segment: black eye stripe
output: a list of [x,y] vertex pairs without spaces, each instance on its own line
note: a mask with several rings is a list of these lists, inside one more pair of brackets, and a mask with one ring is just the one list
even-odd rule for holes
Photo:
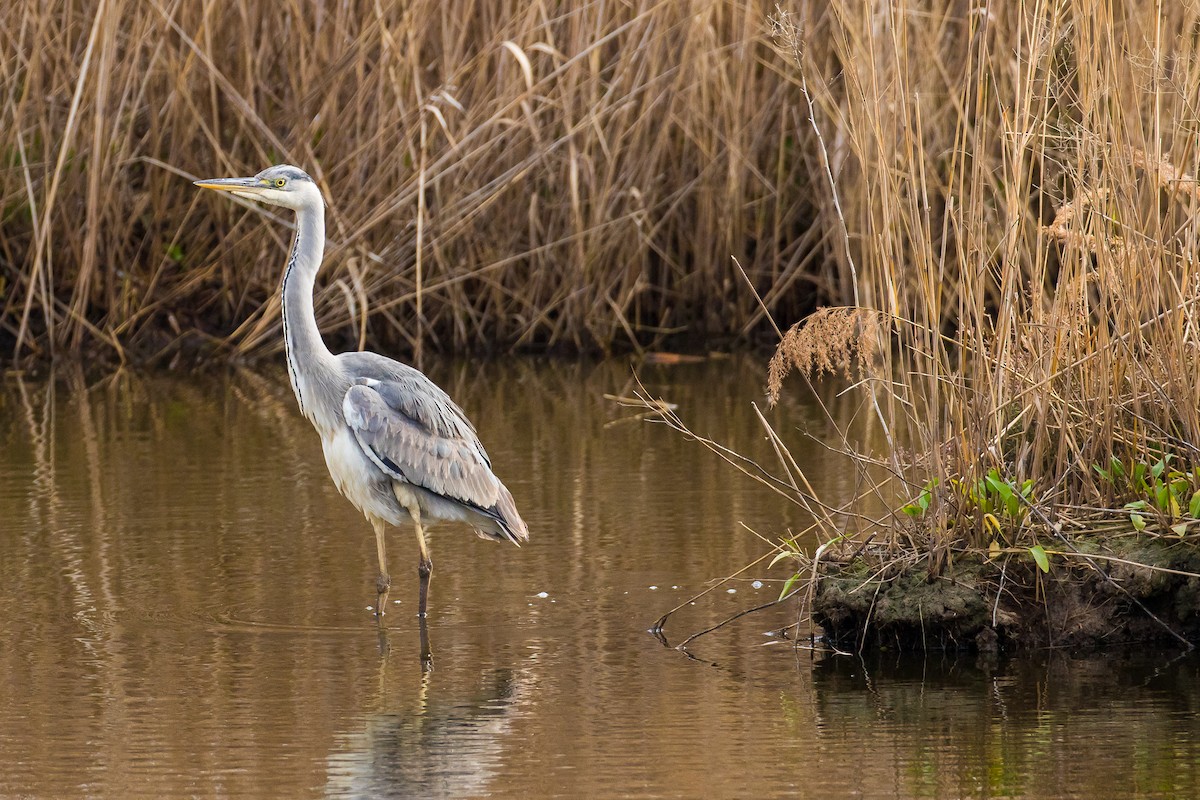
[[260,173],[254,177],[263,185],[272,188],[281,188],[298,181],[313,181],[308,175],[297,168],[289,167],[273,167]]

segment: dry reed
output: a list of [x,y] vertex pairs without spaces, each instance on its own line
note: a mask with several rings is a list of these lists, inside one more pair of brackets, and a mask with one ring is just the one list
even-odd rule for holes
[[879,315],[869,309],[845,307],[821,308],[784,333],[768,366],[768,399],[771,404],[777,403],[785,378],[793,368],[812,376],[840,373],[849,380],[852,367],[857,367],[860,373],[866,375],[876,370],[876,363],[882,356],[880,351],[881,337]]
[[191,349],[233,357],[279,351],[276,291],[288,230],[190,186],[188,178],[251,174],[273,162],[291,161],[308,169],[328,193],[331,251],[317,306],[321,324],[343,347],[370,343],[394,350],[530,347],[597,349],[643,347],[667,335],[747,334],[763,324],[758,304],[736,276],[731,257],[737,257],[774,314],[791,318],[811,309],[816,295],[841,303],[841,279],[812,220],[807,153],[797,140],[798,79],[771,47],[768,2],[731,1],[558,4],[512,2],[316,3],[199,0],[12,0],[0,8],[0,153],[0,342],[18,356],[95,350],[157,362]]
[[[871,345],[884,364],[859,380],[894,440],[912,449],[893,462],[892,481],[878,492],[893,499],[892,531],[910,552],[925,552],[941,564],[946,548],[1024,548],[1060,542],[1057,531],[1093,530],[1101,516],[1131,532],[1131,511],[1120,506],[1140,498],[1132,483],[1104,477],[1116,458],[1127,470],[1168,457],[1166,469],[1186,492],[1182,510],[1150,499],[1146,531],[1192,538],[1200,528],[1185,502],[1200,480],[1200,290],[1194,256],[1200,236],[1195,175],[1200,157],[1200,41],[1193,36],[1200,9],[1184,5],[1097,4],[1065,0],[980,5],[899,0],[885,5],[833,2],[829,13],[803,16],[784,8],[776,34],[810,92],[835,182],[813,184],[822,228],[847,231],[848,248],[831,250],[845,276],[857,271],[861,310],[828,312],[789,333],[771,366],[773,388],[790,366],[812,373],[850,368],[862,339],[850,313],[885,321]],[[1010,514],[979,499],[989,474],[1010,487],[1033,487]],[[911,498],[929,507],[909,506],[910,517],[898,511]],[[877,464],[879,454],[851,454]]]

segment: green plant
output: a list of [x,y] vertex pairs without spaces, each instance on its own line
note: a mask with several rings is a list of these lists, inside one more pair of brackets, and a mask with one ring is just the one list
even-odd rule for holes
[[929,509],[932,502],[933,492],[940,483],[940,479],[934,478],[926,482],[921,491],[913,501],[901,507],[901,511],[911,517],[919,517],[924,515]]
[[986,528],[994,529],[998,533],[1006,529],[1019,532],[1025,520],[1033,489],[1033,479],[1027,479],[1019,484],[1014,480],[1004,479],[994,466],[981,478],[975,481],[962,481],[957,483],[967,511],[978,515]]
[[1123,507],[1129,514],[1130,523],[1137,532],[1145,531],[1147,525],[1146,514],[1152,514],[1160,520],[1163,526],[1180,536],[1185,535],[1190,522],[1200,519],[1200,467],[1193,467],[1190,471],[1168,470],[1175,454],[1166,453],[1153,463],[1133,459],[1127,465],[1115,456],[1111,458],[1107,467],[1092,465],[1102,481],[1110,486],[1119,499],[1133,498],[1124,503]]

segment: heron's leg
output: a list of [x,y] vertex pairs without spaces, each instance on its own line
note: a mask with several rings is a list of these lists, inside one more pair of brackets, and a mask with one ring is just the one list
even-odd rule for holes
[[372,519],[372,523],[375,532],[379,570],[376,587],[377,593],[376,616],[382,616],[385,612],[385,606],[390,586],[390,578],[388,574],[385,549],[386,524],[382,520]]
[[432,570],[432,561],[429,555],[423,529],[418,512],[414,517],[414,522],[419,545],[420,556],[418,566],[418,573],[420,581],[419,594],[419,604],[418,617],[426,618],[428,589]]
[[420,654],[420,659],[423,675],[428,675],[433,669],[433,660],[429,638],[426,617],[419,617],[419,624]]

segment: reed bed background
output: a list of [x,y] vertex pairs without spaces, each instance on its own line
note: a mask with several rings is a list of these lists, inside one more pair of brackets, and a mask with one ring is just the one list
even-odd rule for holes
[[[717,453],[806,511],[772,555],[792,570],[777,602],[796,596],[837,647],[947,647],[1070,646],[1151,639],[1192,647],[1200,633],[1200,316],[1196,266],[1200,139],[1200,6],[1094,2],[932,3],[899,0],[867,6],[835,1],[818,17],[783,8],[773,19],[776,48],[789,55],[810,113],[806,118],[823,176],[810,174],[820,228],[849,284],[850,303],[821,308],[783,332],[766,376],[771,401],[797,389],[787,376],[841,373],[862,398],[857,420],[872,423],[857,435],[829,414],[833,435],[815,433],[858,468],[858,496],[835,505],[814,494],[805,474],[822,466],[796,461],[788,444],[794,434],[757,415],[779,461],[773,472],[693,433]],[[681,640],[683,647],[762,605]],[[673,409],[662,410],[667,423],[692,434]]]
[[1057,552],[1079,564],[1073,541],[1084,535],[1161,536],[1193,546],[1200,534],[1200,320],[1196,266],[1200,97],[1200,10],[1193,4],[1042,2],[940,4],[900,1],[865,9],[839,2],[817,22],[786,15],[776,29],[814,103],[832,178],[821,189],[819,223],[845,243],[835,255],[853,277],[856,306],[820,311],[786,333],[771,368],[771,391],[792,390],[781,382],[793,367],[812,375],[843,370],[859,382],[865,414],[883,428],[888,449],[866,453],[847,440],[842,449],[860,462],[870,493],[893,512],[881,520],[824,508],[804,493],[802,469],[784,459],[781,484],[811,508],[830,542],[851,539],[856,553],[868,537],[894,555],[938,573],[963,549],[1020,556],[1046,570]]
[[401,355],[420,349],[639,349],[674,334],[691,340],[752,334],[765,323],[747,278],[781,317],[798,318],[820,299],[845,302],[847,284],[815,218],[810,179],[818,163],[806,147],[798,76],[774,48],[766,2],[525,3],[500,0],[407,3],[132,0],[15,0],[0,7],[0,150],[4,155],[0,184],[0,336],[16,356],[95,351],[160,364],[187,350],[224,358],[274,354],[281,348],[275,293],[290,232],[264,216],[194,190],[190,178],[251,174],[283,160],[306,168],[327,191],[331,248],[318,302],[321,325],[345,347],[366,342]]

